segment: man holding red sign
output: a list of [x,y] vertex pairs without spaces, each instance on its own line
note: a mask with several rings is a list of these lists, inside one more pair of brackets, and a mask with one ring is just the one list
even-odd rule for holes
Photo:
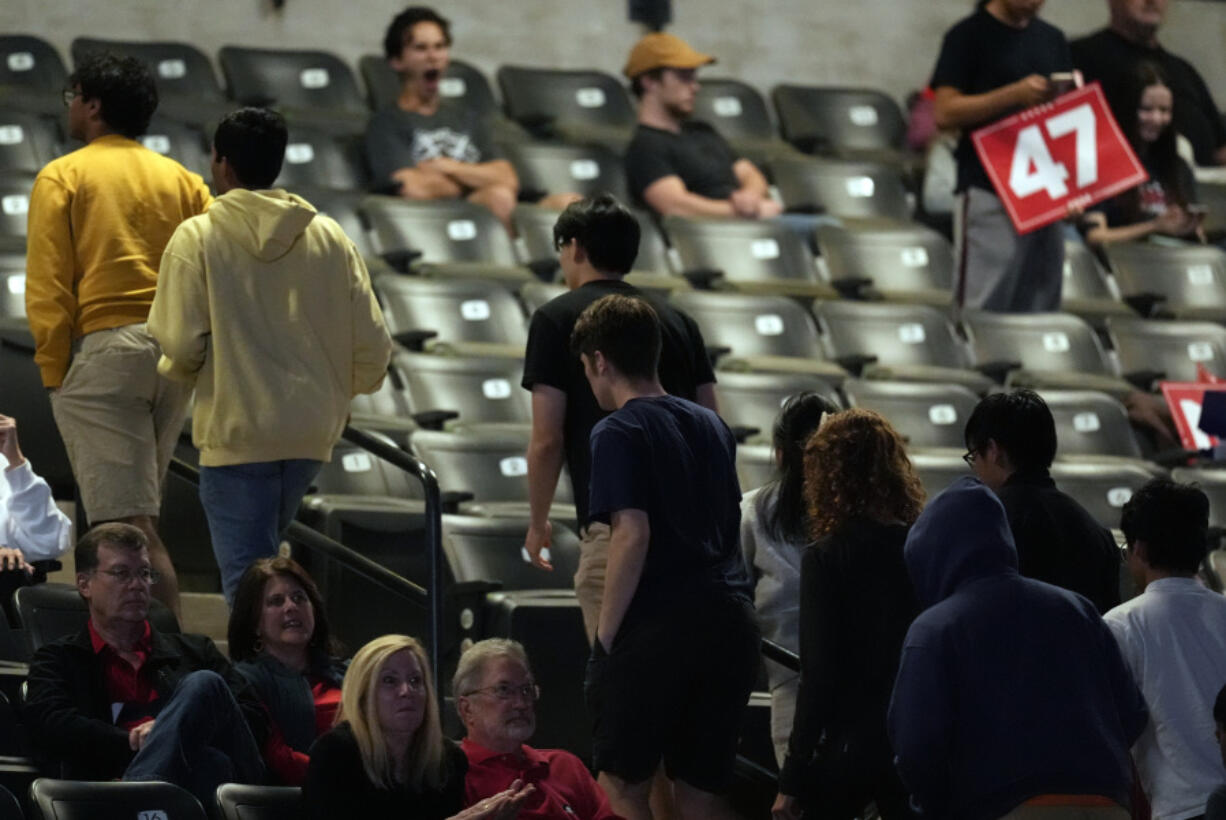
[[1057,223],[1021,235],[1016,230],[972,144],[971,132],[1016,112],[1050,101],[1060,89],[1051,75],[1070,75],[1073,67],[1067,41],[1059,29],[1037,18],[1044,0],[981,0],[977,11],[947,31],[930,85],[935,89],[935,120],[940,128],[963,130],[957,150],[959,207],[955,214],[955,237],[959,261],[955,277],[955,304],[963,308],[975,308],[1001,312],[1032,312],[1059,309],[1064,256],[1062,230]]

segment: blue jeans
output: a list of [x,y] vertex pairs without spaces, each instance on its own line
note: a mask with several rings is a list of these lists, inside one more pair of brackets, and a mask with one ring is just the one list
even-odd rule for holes
[[245,571],[255,560],[276,555],[282,535],[292,520],[304,495],[321,468],[323,462],[304,459],[280,460],[201,468],[199,493],[209,525],[213,549],[219,566],[226,602],[231,605],[240,579]]
[[260,750],[230,689],[223,678],[213,671],[203,670],[187,674],[157,715],[154,727],[124,773],[124,781],[165,781],[190,791],[207,807],[213,805],[217,786],[229,782],[259,784],[265,780],[265,769]]
[[786,212],[774,218],[775,221],[799,236],[810,250],[816,252],[817,248],[815,230],[822,225],[840,226],[842,222],[838,217],[814,214]]

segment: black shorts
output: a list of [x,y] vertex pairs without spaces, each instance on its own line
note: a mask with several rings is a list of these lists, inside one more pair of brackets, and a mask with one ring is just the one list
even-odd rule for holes
[[743,597],[729,595],[706,601],[686,613],[636,625],[628,634],[619,633],[609,654],[597,640],[587,666],[585,696],[593,722],[593,768],[634,784],[650,778],[663,758],[667,775],[705,792],[720,793],[731,784],[742,716],[760,666],[760,635],[751,604]]

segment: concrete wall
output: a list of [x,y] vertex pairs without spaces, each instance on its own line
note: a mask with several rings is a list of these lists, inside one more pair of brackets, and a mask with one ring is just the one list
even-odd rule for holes
[[[710,73],[736,75],[766,90],[779,81],[821,84],[849,83],[880,87],[901,99],[909,90],[923,85],[932,67],[943,31],[972,8],[970,0],[674,0],[674,31],[721,59]],[[186,40],[213,56],[221,45],[324,48],[336,52],[353,63],[362,54],[377,51],[386,23],[408,0],[286,0],[284,9],[276,11],[264,0],[0,0],[0,31],[31,33],[53,42],[67,58],[71,38],[84,33],[103,38]],[[640,29],[625,21],[625,0],[453,0],[437,6],[454,21],[455,54],[490,70],[503,63],[597,68],[617,73]],[[1226,3],[1197,0],[1173,0],[1163,39],[1167,46],[1192,60],[1204,74],[1222,106],[1226,104]],[[1106,19],[1105,0],[1049,0],[1044,15],[1072,36],[1100,27]]]

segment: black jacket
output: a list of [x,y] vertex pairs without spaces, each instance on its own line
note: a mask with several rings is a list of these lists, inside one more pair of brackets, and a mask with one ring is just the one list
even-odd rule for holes
[[[39,648],[32,659],[23,714],[39,756],[52,763],[64,765],[60,776],[77,779],[102,780],[120,777],[134,756],[128,742],[128,731],[113,724],[100,657],[94,651],[87,628],[74,635]],[[262,747],[266,734],[266,717],[254,689],[231,665],[207,636],[187,634],[165,634],[152,627],[150,654],[143,669],[152,672],[159,701],[164,703],[187,673],[208,669],[222,676],[231,688],[258,744]]]
[[1075,500],[1058,489],[1047,470],[1029,472],[1014,472],[999,491],[1017,550],[1019,571],[1023,576],[1043,581],[1080,594],[1089,599],[1102,614],[1120,603],[1120,552],[1110,532],[1102,526]]

